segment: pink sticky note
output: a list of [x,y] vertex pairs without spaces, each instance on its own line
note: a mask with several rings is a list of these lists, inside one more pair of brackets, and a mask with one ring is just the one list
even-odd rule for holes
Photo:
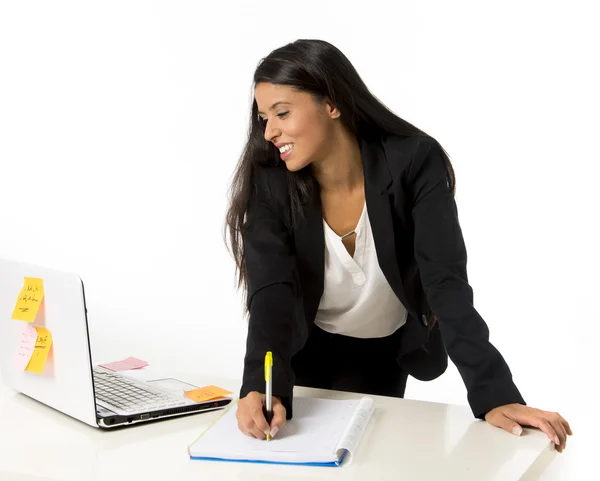
[[20,334],[20,342],[17,354],[15,359],[15,363],[18,370],[25,370],[30,360],[35,348],[37,337],[37,330],[32,325],[23,325]]
[[129,357],[123,360],[99,365],[115,372],[120,371],[137,369],[142,368],[148,365],[148,362],[140,360],[133,357]]

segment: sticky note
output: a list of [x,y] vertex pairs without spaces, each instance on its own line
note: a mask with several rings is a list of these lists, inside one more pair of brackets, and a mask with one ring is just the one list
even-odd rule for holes
[[12,315],[12,319],[33,322],[35,319],[44,295],[43,279],[38,278],[24,277],[24,284],[20,292],[14,309]]
[[197,402],[201,402],[219,398],[227,395],[232,393],[213,385],[203,387],[192,390],[186,391],[185,390],[184,395],[188,398]]
[[115,372],[120,371],[137,369],[142,368],[148,365],[148,362],[133,357],[129,357],[123,360],[99,365],[101,366]]
[[35,348],[37,337],[37,332],[36,328],[28,324],[23,324],[20,335],[19,345],[15,361],[16,368],[20,371],[24,371],[29,363]]
[[37,337],[34,350],[30,360],[26,368],[26,371],[40,374],[43,370],[52,344],[52,335],[48,329],[40,327],[35,327],[37,333]]

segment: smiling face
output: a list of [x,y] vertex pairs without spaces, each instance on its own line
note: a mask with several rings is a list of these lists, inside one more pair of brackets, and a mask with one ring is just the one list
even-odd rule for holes
[[266,83],[258,83],[255,88],[255,97],[261,121],[265,127],[264,139],[276,145],[280,152],[280,156],[290,171],[297,171],[316,161],[326,157],[333,149],[334,120],[339,116],[339,111],[327,102],[318,103],[311,94],[299,91],[289,86]]

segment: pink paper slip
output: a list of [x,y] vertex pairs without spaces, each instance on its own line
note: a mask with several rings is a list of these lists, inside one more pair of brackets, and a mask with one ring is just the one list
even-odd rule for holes
[[140,360],[136,358],[132,357],[127,358],[122,360],[109,363],[105,364],[100,364],[100,366],[108,369],[114,372],[120,371],[137,369],[142,368],[148,365],[148,362]]
[[31,325],[27,324],[22,326],[21,332],[19,349],[16,356],[15,363],[18,370],[23,371],[27,366],[31,358],[35,348],[37,337],[37,330]]

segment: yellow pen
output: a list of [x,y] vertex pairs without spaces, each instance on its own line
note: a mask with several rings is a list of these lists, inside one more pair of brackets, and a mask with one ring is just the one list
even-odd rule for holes
[[[266,402],[265,417],[267,422],[270,426],[273,415],[272,408],[272,369],[273,363],[272,352],[268,351],[265,356],[264,369],[265,378],[266,386]],[[266,438],[268,442],[271,438],[270,434],[267,434]]]

